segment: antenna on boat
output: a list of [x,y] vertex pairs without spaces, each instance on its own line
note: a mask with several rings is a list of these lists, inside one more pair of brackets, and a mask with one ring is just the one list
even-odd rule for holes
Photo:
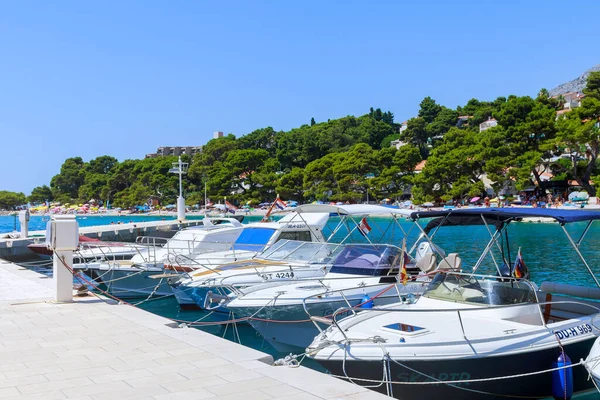
[[182,176],[187,173],[189,163],[183,163],[180,155],[177,162],[172,164],[173,167],[169,170],[170,173],[174,173],[179,175],[179,196],[177,200],[177,219],[181,221],[185,219],[185,201],[183,197],[182,182]]

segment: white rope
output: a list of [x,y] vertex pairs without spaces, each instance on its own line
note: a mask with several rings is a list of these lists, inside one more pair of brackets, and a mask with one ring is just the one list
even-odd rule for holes
[[472,383],[494,381],[506,379],[513,379],[530,376],[552,372],[570,368],[586,364],[583,360],[575,364],[545,370],[519,374],[504,376],[485,378],[471,379],[447,381],[445,380],[440,380],[415,370],[392,359],[390,360],[405,368],[429,378],[434,379],[434,381],[412,382],[388,381],[389,380],[382,381],[363,378],[353,378],[337,375],[330,375],[338,378],[347,379],[351,380],[351,379],[363,381],[371,383],[384,383],[404,385],[439,385],[440,383],[449,385],[453,385],[465,383]]

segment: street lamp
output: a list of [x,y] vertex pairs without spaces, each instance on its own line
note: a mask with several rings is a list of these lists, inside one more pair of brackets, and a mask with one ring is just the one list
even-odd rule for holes
[[179,196],[177,200],[177,216],[178,220],[185,220],[185,201],[183,196],[182,181],[182,176],[187,173],[188,167],[188,163],[183,163],[179,155],[178,162],[172,163],[173,167],[169,171],[170,173],[174,173],[179,175]]

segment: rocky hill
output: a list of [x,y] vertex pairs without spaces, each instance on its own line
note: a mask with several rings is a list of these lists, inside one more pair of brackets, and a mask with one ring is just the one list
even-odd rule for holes
[[590,72],[600,71],[600,64],[599,64],[586,71],[579,77],[575,79],[568,82],[562,84],[550,90],[550,95],[553,96],[575,91],[581,91],[585,87],[587,82],[587,78]]

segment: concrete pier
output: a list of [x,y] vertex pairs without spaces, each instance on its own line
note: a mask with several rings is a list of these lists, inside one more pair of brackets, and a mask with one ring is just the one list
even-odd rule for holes
[[284,399],[289,400],[308,399],[337,399],[374,400],[388,397],[303,367],[295,368],[271,365],[271,356],[192,328],[179,328],[170,320],[130,306],[106,302],[93,297],[78,298],[72,303],[56,303],[49,300],[54,297],[52,279],[0,259],[0,399],[76,399],[80,400],[139,399],[167,400],[174,399]]
[[[201,220],[186,220],[182,221],[172,220],[168,220],[136,222],[114,225],[102,225],[79,228],[80,234],[93,238],[97,238],[104,241],[117,241],[134,242],[137,237],[142,236],[151,236],[165,238],[169,238],[173,236],[175,232],[185,227],[193,226],[201,224]],[[45,241],[45,231],[29,231],[29,238],[4,238],[0,239],[0,258],[17,258],[31,254],[27,246],[32,243],[40,243]]]

